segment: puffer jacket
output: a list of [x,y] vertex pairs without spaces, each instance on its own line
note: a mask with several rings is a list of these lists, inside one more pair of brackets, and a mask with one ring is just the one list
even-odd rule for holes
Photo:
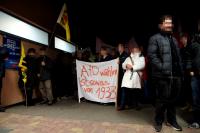
[[[149,61],[150,68],[150,72],[152,77],[168,77],[172,76],[172,60],[171,47],[170,43],[169,38],[166,34],[161,33],[157,33],[159,34],[156,34],[150,38],[147,52],[147,56]],[[180,53],[178,46],[178,44],[175,38],[173,37],[172,37],[176,50],[177,55],[179,59],[178,66],[179,64],[180,68],[181,70],[182,68]],[[181,71],[182,73],[182,70]]]

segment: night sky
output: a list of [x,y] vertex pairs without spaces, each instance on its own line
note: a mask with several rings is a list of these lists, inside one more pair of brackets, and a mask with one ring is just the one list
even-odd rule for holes
[[[181,3],[182,5],[179,3],[167,3],[167,1],[160,1],[160,3],[145,2],[137,3],[133,4],[133,3],[122,1],[124,2],[115,2],[111,3],[101,2],[98,5],[96,19],[97,27],[96,35],[103,39],[106,43],[110,44],[115,45],[120,42],[126,42],[133,36],[141,43],[146,44],[150,36],[158,31],[158,28],[157,28],[159,17],[164,14],[169,14],[174,17],[175,27],[175,31],[177,31],[177,23],[181,23],[184,32],[188,32],[191,33],[197,31],[197,21],[200,13],[194,3]],[[193,9],[188,9],[191,8]]]
[[[52,32],[61,9],[64,2],[67,4],[72,40],[72,42],[82,47],[90,47],[95,49],[95,40],[96,36],[100,37],[103,41],[111,45],[116,46],[120,42],[126,42],[133,36],[142,44],[146,45],[149,37],[153,34],[157,32],[157,26],[159,17],[164,14],[170,14],[174,16],[175,20],[175,32],[177,29],[177,23],[180,22],[183,28],[183,31],[191,33],[197,31],[197,21],[200,17],[200,13],[198,5],[192,1],[187,2],[175,3],[172,1],[160,0],[158,4],[158,2],[149,2],[142,0],[137,1],[125,0],[113,1],[115,0],[0,0],[0,5],[39,25]],[[56,27],[56,33],[60,36],[65,37],[65,33],[63,29],[58,25]]]

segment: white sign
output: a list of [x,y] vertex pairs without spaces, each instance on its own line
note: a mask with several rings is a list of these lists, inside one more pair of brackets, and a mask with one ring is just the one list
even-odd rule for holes
[[76,60],[77,78],[78,89],[79,101],[80,103],[80,98],[84,97],[84,98],[88,100],[97,102],[104,103],[116,102],[117,93],[118,79],[118,67],[119,67],[118,63],[118,59],[115,59],[115,60],[97,63],[92,63]]

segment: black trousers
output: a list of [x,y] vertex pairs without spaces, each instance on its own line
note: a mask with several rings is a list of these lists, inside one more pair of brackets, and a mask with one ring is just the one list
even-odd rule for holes
[[182,84],[183,84],[182,87],[180,95],[178,102],[179,105],[184,106],[188,103],[192,105],[192,95],[191,80],[191,76],[187,74],[187,76],[185,73],[184,78],[184,80]]
[[[117,98],[117,105],[120,106],[121,105],[122,91],[121,85],[123,77],[123,73],[124,74],[122,70],[120,71],[119,72],[118,81],[118,85]],[[122,69],[122,68],[121,67],[121,69]]]
[[171,123],[175,123],[176,121],[176,115],[175,104],[178,98],[179,93],[180,93],[181,84],[181,80],[179,77],[175,77],[173,78],[155,78],[152,80],[153,84],[152,84],[155,89],[156,94],[155,115],[155,122],[158,124],[160,124],[164,122],[165,111],[167,114],[167,121]]
[[28,105],[34,104],[33,103],[32,97],[33,93],[33,88],[27,88],[27,101]]
[[[22,93],[25,100],[26,100],[26,98],[27,98],[27,105],[32,105],[33,104],[33,99],[32,99],[32,96],[33,96],[33,88],[31,87],[22,88]],[[26,93],[24,89],[26,89]],[[27,96],[27,97],[26,96]],[[26,101],[25,102],[26,102]]]
[[141,90],[136,88],[132,89],[130,89],[129,92],[128,96],[129,100],[128,98],[129,106],[136,107],[140,104],[139,103],[141,96]]
[[3,78],[1,76],[0,78],[0,105],[1,103],[1,94],[2,86],[2,82]]
[[141,90],[139,89],[134,88],[130,89],[131,88],[122,87],[121,90],[122,88],[122,92],[120,105],[121,107],[125,107],[125,105],[127,105],[131,107],[136,107],[140,104],[139,103],[141,96]]

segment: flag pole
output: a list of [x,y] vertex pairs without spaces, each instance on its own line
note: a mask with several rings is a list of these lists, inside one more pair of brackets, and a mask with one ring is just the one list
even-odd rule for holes
[[57,25],[57,21],[53,28],[53,30],[50,36],[48,48],[49,48],[53,37],[54,36]]
[[28,107],[28,103],[27,92],[26,87],[24,82],[24,86],[25,96],[25,100],[26,104],[25,102],[26,108]]
[[56,23],[53,28],[53,30],[50,36],[48,48],[49,48],[50,45],[53,37],[54,36],[57,25],[58,19],[61,19],[61,15],[63,11],[64,7],[63,5],[59,14],[59,16],[56,21]]

